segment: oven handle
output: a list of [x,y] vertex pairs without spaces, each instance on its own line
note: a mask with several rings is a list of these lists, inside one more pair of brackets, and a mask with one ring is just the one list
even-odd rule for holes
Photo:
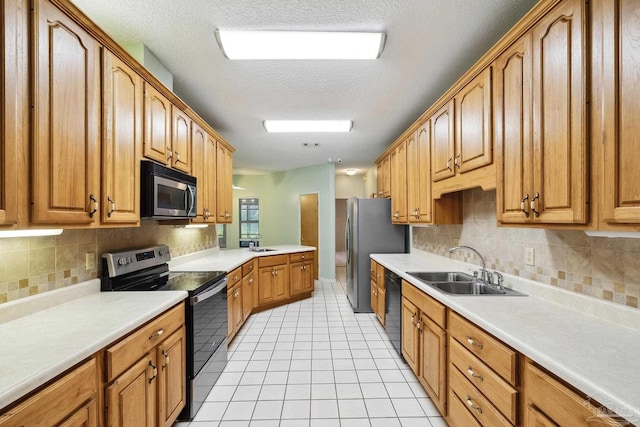
[[192,306],[197,304],[219,293],[223,289],[227,286],[228,280],[226,276],[220,283],[219,285],[203,293],[190,298],[190,303]]

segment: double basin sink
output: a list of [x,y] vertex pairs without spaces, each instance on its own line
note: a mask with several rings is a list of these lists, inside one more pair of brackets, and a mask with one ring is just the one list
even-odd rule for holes
[[459,272],[406,272],[410,275],[430,286],[442,292],[453,295],[504,296],[526,296],[526,294],[507,288],[484,283],[467,274]]

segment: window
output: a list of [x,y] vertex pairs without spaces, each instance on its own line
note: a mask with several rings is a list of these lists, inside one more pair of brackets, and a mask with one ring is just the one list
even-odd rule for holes
[[240,223],[240,239],[259,239],[260,236],[259,231],[259,200],[256,198],[240,198],[239,201]]

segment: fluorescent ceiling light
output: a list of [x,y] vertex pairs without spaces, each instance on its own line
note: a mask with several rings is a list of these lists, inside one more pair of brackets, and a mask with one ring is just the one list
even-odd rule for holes
[[47,236],[53,236],[60,235],[63,231],[63,229],[26,229],[22,230],[12,230],[0,231],[0,238],[30,237]]
[[185,225],[186,230],[187,229],[191,229],[206,228],[208,227],[208,224],[187,224],[189,225]]
[[345,32],[277,31],[250,31],[216,30],[215,34],[219,47],[227,59],[238,60],[256,59],[260,60],[279,59],[325,60],[372,59],[377,59],[383,50],[385,39],[385,33]]
[[347,175],[351,176],[356,174],[357,170],[355,169],[346,169],[345,172]]
[[270,133],[297,132],[350,132],[353,124],[351,120],[265,120],[263,123],[266,131]]

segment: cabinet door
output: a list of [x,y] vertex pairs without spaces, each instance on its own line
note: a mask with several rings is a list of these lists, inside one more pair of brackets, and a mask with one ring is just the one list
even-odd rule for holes
[[182,111],[175,106],[172,106],[172,160],[171,164],[173,168],[180,170],[186,173],[191,173],[191,119]]
[[274,293],[274,300],[278,301],[289,297],[289,270],[288,265],[279,265],[274,267],[274,287],[273,285]]
[[185,328],[183,327],[168,338],[157,347],[157,359],[159,364],[158,371],[158,406],[159,426],[171,427],[185,405],[186,401],[186,355]]
[[381,162],[382,178],[382,191],[383,189],[382,197],[387,198],[391,197],[391,163],[390,156],[386,156]]
[[495,80],[494,87],[495,93],[494,100],[497,171],[497,208],[498,220],[504,223],[522,223],[531,218],[529,203],[531,199],[532,175],[531,114],[531,34],[522,37],[498,58],[494,64]]
[[207,195],[205,191],[206,179],[205,169],[206,165],[205,158],[205,152],[208,135],[204,131],[196,122],[192,123],[191,133],[192,153],[193,157],[191,174],[197,179],[196,216],[192,221],[195,222],[204,222],[207,217],[207,212],[206,207],[207,201]]
[[314,261],[305,261],[303,264],[303,292],[310,292],[314,291]]
[[432,223],[431,167],[431,158],[430,154],[431,146],[430,121],[427,121],[419,127],[414,138],[407,139],[407,187],[408,209],[407,214],[409,223]]
[[[392,222],[397,223],[407,223],[407,156],[406,149],[407,141],[403,141],[391,154],[391,171],[392,177],[391,182],[392,188],[391,192],[392,214]],[[415,133],[409,139],[415,142]]]
[[371,305],[372,312],[377,314],[378,306],[378,301],[377,303],[378,295],[378,290],[377,285],[375,281],[371,280],[370,285],[370,307]]
[[151,352],[132,366],[120,376],[105,390],[106,416],[106,425],[113,427],[138,426],[143,427],[156,427],[157,381],[158,371],[155,352]]
[[110,52],[105,49],[103,72],[103,107],[102,184],[102,223],[138,223],[140,219],[140,156],[143,138],[143,81],[132,69]]
[[152,86],[145,82],[145,120],[144,143],[143,155],[147,158],[154,160],[162,164],[170,165],[171,157],[170,153],[171,149],[171,104],[168,99]]
[[48,0],[37,0],[34,5],[34,25],[33,50],[35,57],[33,93],[34,104],[32,133],[33,167],[32,222],[38,224],[89,224],[96,221],[100,191],[100,44]]
[[217,185],[216,178],[217,163],[216,159],[217,143],[214,138],[207,134],[204,151],[204,178],[203,193],[198,194],[203,194],[205,202],[204,207],[206,210],[205,222],[212,223],[216,223],[216,206],[217,200],[216,190]]
[[637,161],[640,157],[640,135],[637,131],[637,124],[640,119],[640,109],[638,103],[640,96],[640,86],[638,76],[640,65],[640,46],[637,33],[638,26],[637,17],[640,4],[639,0],[619,0],[604,3],[604,10],[603,55],[602,88],[604,120],[604,144],[603,148],[604,160],[602,173],[604,182],[603,201],[603,218],[605,222],[618,223],[640,223],[640,169],[637,165]]
[[549,12],[533,29],[533,126],[534,182],[531,207],[540,214],[534,217],[534,221],[550,223],[587,223],[588,186],[587,181],[588,163],[587,142],[586,63],[585,0],[565,0]]
[[382,326],[385,326],[386,316],[386,291],[379,287],[378,286],[377,295],[377,306],[376,315],[378,319]]
[[28,148],[29,141],[28,72],[27,38],[28,24],[27,20],[29,4],[15,1],[6,1],[0,7],[0,29],[2,36],[0,48],[0,224],[14,224],[18,222],[18,205],[27,207],[26,198],[20,202],[21,196],[30,193],[26,178],[20,185],[21,170],[25,175],[28,168],[28,157],[21,153]]
[[217,202],[216,206],[217,216],[217,223],[232,223],[232,154],[229,149],[225,147],[222,143],[217,142],[217,155],[216,159],[217,167],[216,171],[217,177]]
[[432,164],[431,170],[432,176],[432,181],[438,181],[442,179],[454,176],[453,161],[454,143],[455,139],[454,130],[454,102],[452,99],[438,111],[434,115],[431,119],[431,132],[432,154],[431,160]]
[[407,298],[403,297],[402,300],[402,317],[401,321],[402,325],[402,354],[410,367],[415,374],[418,375],[419,369],[419,333],[416,327],[419,315],[418,309]]
[[383,179],[383,168],[382,163],[378,163],[377,165],[376,172],[376,177],[377,197],[383,198],[384,196]]
[[243,278],[242,280],[243,296],[242,301],[243,311],[243,322],[248,318],[251,313],[253,309],[253,305],[254,297],[253,295],[255,287],[254,273],[251,273]]
[[259,269],[258,297],[258,304],[263,305],[268,304],[274,302],[274,280],[275,272],[273,267],[264,267]]
[[446,413],[446,408],[447,386],[446,380],[447,366],[447,339],[446,332],[426,316],[422,312],[420,315],[420,369],[419,380],[427,390],[433,402],[441,413]]
[[558,427],[558,425],[536,409],[532,405],[527,405],[525,419],[525,427]]
[[462,89],[455,97],[455,115],[456,123],[455,156],[454,163],[458,173],[464,173],[493,163],[492,114],[491,66],[489,66]]
[[72,414],[63,422],[56,427],[99,427],[98,418],[98,411],[96,399],[92,399]]
[[304,271],[304,264],[301,262],[297,263],[290,264],[290,290],[291,296],[299,294],[303,292],[304,285],[303,283],[305,278]]

